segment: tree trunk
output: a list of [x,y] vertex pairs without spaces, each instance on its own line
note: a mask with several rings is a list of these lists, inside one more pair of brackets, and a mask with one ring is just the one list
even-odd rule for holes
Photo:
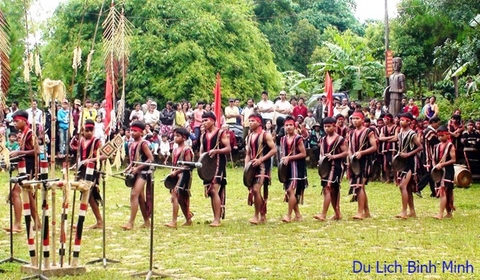
[[458,84],[458,78],[456,75],[453,79],[454,85],[454,90],[456,99],[457,98],[459,97]]

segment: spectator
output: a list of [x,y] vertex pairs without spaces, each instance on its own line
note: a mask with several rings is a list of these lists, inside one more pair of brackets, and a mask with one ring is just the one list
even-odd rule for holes
[[[232,125],[236,124],[237,121],[236,120],[240,115],[240,113],[238,107],[235,106],[235,100],[232,98],[230,98],[229,101],[229,106],[226,107],[224,111],[225,111],[225,115],[226,121],[227,124]],[[221,116],[215,116],[218,118]]]
[[183,105],[182,103],[178,103],[174,105],[175,111],[175,117],[174,126],[177,128],[185,128],[186,126],[186,122],[187,118],[186,113],[182,110]]
[[261,114],[262,118],[265,123],[269,120],[273,123],[275,106],[272,101],[268,99],[268,92],[263,90],[261,99],[262,100],[257,103],[257,111]]
[[280,99],[276,101],[275,106],[276,118],[280,117],[284,118],[288,115],[292,113],[292,107],[289,101],[286,100],[286,93],[285,91],[281,91],[280,94]]
[[141,109],[141,107],[140,103],[136,103],[134,106],[134,110],[130,113],[129,120],[132,121],[132,119],[135,115],[136,116],[138,121],[144,121],[144,113]]
[[42,125],[43,113],[40,109],[37,108],[37,101],[35,100],[33,100],[30,108],[26,109],[26,111],[28,114],[28,122],[31,126],[35,121],[36,126]]
[[147,111],[144,115],[144,119],[145,123],[146,124],[150,125],[151,128],[156,128],[160,119],[160,113],[157,109],[157,103],[153,101],[151,101],[149,107]]
[[477,88],[476,83],[477,82],[473,81],[472,77],[469,77],[468,76],[466,86],[465,84],[466,94],[468,95],[472,93],[477,91]]
[[79,99],[75,99],[74,102],[74,106],[72,110],[72,117],[74,128],[74,134],[79,133],[79,129],[78,125],[80,121],[82,111],[81,102]]
[[163,109],[160,114],[160,131],[162,135],[166,134],[169,139],[173,139],[173,126],[175,118],[175,111],[172,107],[174,102],[170,101],[169,100],[166,104],[166,108]]
[[105,144],[106,137],[105,130],[105,126],[102,119],[101,115],[96,116],[96,117],[94,129],[94,136],[95,138],[100,140],[103,146],[104,142]]
[[326,108],[325,103],[326,97],[323,95],[317,98],[317,103],[315,106],[314,113],[315,117],[315,121],[320,124],[322,123],[324,116],[324,111]]
[[419,114],[419,110],[415,103],[415,100],[412,98],[410,98],[408,104],[405,106],[404,107],[403,112],[406,113],[411,113],[412,115],[415,119],[418,118]]
[[62,158],[66,156],[66,152],[68,135],[67,135],[69,128],[70,119],[70,115],[69,104],[67,99],[63,99],[62,106],[60,110],[58,110],[57,114],[57,118],[59,138],[59,157]]
[[240,115],[236,117],[236,124],[238,125],[242,125],[243,121],[242,122],[243,116],[242,111],[243,111],[241,107],[240,106],[240,99],[236,98],[234,101],[234,106],[238,108],[239,114]]
[[[168,139],[167,135],[163,134],[161,137],[160,146],[159,144],[160,155],[163,159],[164,157],[164,164],[166,164],[170,155],[170,143],[168,140]],[[156,155],[158,155],[157,151],[155,148],[154,153]]]
[[439,115],[439,108],[437,104],[434,102],[436,102],[436,98],[437,97],[433,96],[429,98],[429,102],[424,106],[423,110],[422,110],[425,116],[425,118],[429,120],[430,119],[434,117]]
[[[304,106],[304,98],[300,97],[296,106],[294,107],[293,108],[292,114],[294,118],[296,118],[300,115],[302,115],[304,117],[306,117],[308,113],[308,110],[306,106]],[[293,107],[293,104],[292,105]]]
[[304,121],[307,129],[312,129],[314,124],[317,122],[313,116],[313,110],[309,109],[307,113],[307,116]]
[[16,151],[20,150],[20,146],[17,140],[17,136],[16,133],[10,133],[9,136],[9,138],[5,146],[10,151]]
[[85,102],[85,106],[82,111],[81,118],[81,122],[79,125],[79,127],[83,127],[84,124],[87,119],[91,120],[95,122],[97,114],[97,112],[93,107],[93,105],[90,99],[86,99]]
[[243,139],[246,139],[247,134],[248,136],[249,128],[249,117],[255,110],[254,106],[254,102],[252,98],[249,98],[247,101],[247,107],[244,108],[241,113],[243,118]]

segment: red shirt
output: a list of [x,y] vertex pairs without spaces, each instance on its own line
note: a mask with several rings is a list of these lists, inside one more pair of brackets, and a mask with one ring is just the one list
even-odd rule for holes
[[305,118],[306,116],[307,118],[308,110],[306,106],[301,106],[301,107],[297,105],[298,106],[295,106],[292,112],[292,115],[295,119],[299,116],[297,115],[301,115]]
[[406,105],[404,108],[404,113],[410,112],[413,116],[415,118],[417,118],[419,115],[419,110],[417,106],[415,105],[414,104],[411,108],[409,105]]

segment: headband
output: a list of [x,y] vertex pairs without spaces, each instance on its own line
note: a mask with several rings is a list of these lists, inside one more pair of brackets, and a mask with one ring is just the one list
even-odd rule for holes
[[385,114],[384,119],[388,119],[392,120],[394,118],[390,117],[392,116],[386,115]]
[[284,124],[284,125],[288,125],[286,124],[290,123],[292,124],[295,125],[295,121],[291,119],[289,119],[285,121]]
[[408,121],[412,121],[410,118],[406,117],[400,117],[400,120]]
[[216,122],[216,119],[212,117],[205,117],[202,119],[208,119],[212,121],[212,122]]
[[451,134],[447,131],[438,131],[437,134],[438,136],[449,135]]
[[85,130],[87,128],[92,128],[92,129],[96,126],[93,124],[88,123],[84,124],[84,126]]
[[141,132],[143,131],[143,129],[137,126],[131,126],[130,130],[132,131]]
[[261,124],[262,124],[262,123],[261,119],[257,116],[250,116],[249,119],[252,119],[256,121]]
[[363,113],[359,112],[354,112],[351,117],[353,117],[351,118],[355,117],[359,118],[363,120],[365,117]]
[[24,120],[22,121],[28,122],[28,119],[22,116],[18,115],[14,117],[13,120],[15,121],[20,120]]

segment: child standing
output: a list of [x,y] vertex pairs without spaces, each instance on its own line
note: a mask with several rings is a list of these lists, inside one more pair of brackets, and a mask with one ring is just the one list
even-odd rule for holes
[[6,148],[10,151],[16,151],[20,150],[20,148],[19,144],[17,140],[17,135],[14,133],[10,133],[9,135],[9,139],[6,144]]
[[[454,165],[456,161],[456,151],[454,146],[450,140],[450,134],[447,127],[442,125],[437,129],[438,138],[440,142],[434,147],[433,164],[436,169],[443,170],[443,175],[440,181],[436,183],[435,189],[440,199],[440,204],[439,213],[434,218],[438,219],[451,218],[453,210],[455,210],[454,204],[454,196],[453,192],[454,186]],[[447,213],[443,216],[445,209]]]
[[105,143],[106,136],[105,133],[105,128],[104,124],[102,120],[102,116],[101,115],[97,115],[95,120],[94,135],[93,135],[95,138],[100,140],[102,145]]
[[[193,224],[191,219],[193,215],[190,211],[189,207],[190,201],[190,193],[192,170],[173,169],[169,176],[175,178],[176,183],[175,187],[171,190],[172,212],[172,221],[164,225],[171,228],[176,228],[178,215],[179,205],[187,221],[182,226],[189,226]],[[173,152],[173,157],[172,166],[179,166],[178,161],[193,161],[193,152],[192,148],[186,145],[185,141],[189,138],[190,134],[185,128],[176,128],[174,131],[174,140],[178,147]]]
[[167,138],[167,134],[163,134],[161,138],[160,147],[160,156],[163,157],[164,157],[164,164],[166,164],[168,159],[170,155],[170,144]]

